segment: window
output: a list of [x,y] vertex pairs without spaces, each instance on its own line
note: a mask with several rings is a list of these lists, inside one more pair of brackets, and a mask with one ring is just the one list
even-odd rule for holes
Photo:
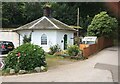
[[47,37],[44,33],[41,37],[41,45],[47,45]]

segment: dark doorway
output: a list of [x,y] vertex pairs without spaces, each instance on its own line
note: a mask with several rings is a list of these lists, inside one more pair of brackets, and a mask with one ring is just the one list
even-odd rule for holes
[[67,35],[65,33],[64,38],[64,50],[67,49]]

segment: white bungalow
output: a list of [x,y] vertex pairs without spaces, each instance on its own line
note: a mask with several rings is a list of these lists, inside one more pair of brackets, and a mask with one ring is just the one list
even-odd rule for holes
[[31,32],[32,34],[31,39],[31,43],[41,46],[47,53],[49,50],[50,46],[58,44],[62,50],[66,49],[67,47],[67,45],[73,45],[74,41],[73,43],[74,33],[76,30],[70,27],[66,24],[65,24],[60,21],[55,19],[56,18],[51,17],[50,10],[51,9],[47,8],[44,11],[44,16],[36,20],[29,23],[18,28],[13,31],[16,31],[19,35],[19,44],[21,45],[23,43],[23,39],[24,35],[25,35],[29,36]]

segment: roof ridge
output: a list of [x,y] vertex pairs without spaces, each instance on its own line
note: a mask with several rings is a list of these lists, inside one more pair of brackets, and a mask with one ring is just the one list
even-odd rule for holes
[[20,29],[25,26],[31,24],[31,23],[36,21],[42,18],[39,18],[26,24],[17,28],[18,29],[12,29],[13,31],[16,30]]
[[51,23],[55,28],[59,29],[60,28],[56,25],[50,20],[48,20],[50,19],[45,16],[44,16],[42,17],[41,18],[41,19],[28,28],[31,29],[32,28],[43,20],[45,19]]
[[[18,28],[13,30],[13,31],[20,30],[29,29],[27,30],[31,29],[29,30],[33,29],[31,30],[36,29],[59,29],[72,30],[76,30],[74,29],[73,29],[68,25],[54,18],[50,18],[45,16],[42,17],[37,19],[33,21],[22,26]],[[47,28],[42,28],[44,27],[42,25],[43,25]],[[52,28],[49,28],[49,26],[51,27],[52,26]],[[44,25],[45,23],[46,25],[47,26]],[[41,25],[39,25],[40,23]],[[42,21],[43,21],[43,22],[42,23]],[[47,21],[47,22],[46,23],[46,21]],[[51,25],[51,26],[50,26],[50,25]]]
[[64,25],[70,28],[72,27],[69,27],[70,26],[54,18],[53,19]]
[[71,29],[75,31],[77,30],[70,27],[70,26],[54,18],[53,19],[62,24],[65,26],[66,26]]
[[59,27],[52,22],[49,18],[45,17],[54,27],[55,25],[55,28],[59,29]]
[[40,20],[35,23],[31,26],[28,28],[31,29],[32,28],[44,19],[44,16],[40,18]]

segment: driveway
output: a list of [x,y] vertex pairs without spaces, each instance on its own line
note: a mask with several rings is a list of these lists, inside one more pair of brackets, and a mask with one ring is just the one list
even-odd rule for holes
[[[3,76],[2,79],[3,82],[114,82],[112,81],[117,82],[118,80],[118,76],[115,74],[119,74],[116,72],[118,72],[116,68],[110,67],[111,66],[117,67],[118,65],[118,48],[116,47],[109,47],[111,48],[107,48],[92,56],[88,59],[83,61],[74,62],[66,65],[61,65],[54,69],[50,69],[46,72],[40,73],[28,74],[22,75],[16,76],[18,75],[10,76]],[[114,72],[114,74],[112,73]],[[112,71],[113,69],[113,72]]]

